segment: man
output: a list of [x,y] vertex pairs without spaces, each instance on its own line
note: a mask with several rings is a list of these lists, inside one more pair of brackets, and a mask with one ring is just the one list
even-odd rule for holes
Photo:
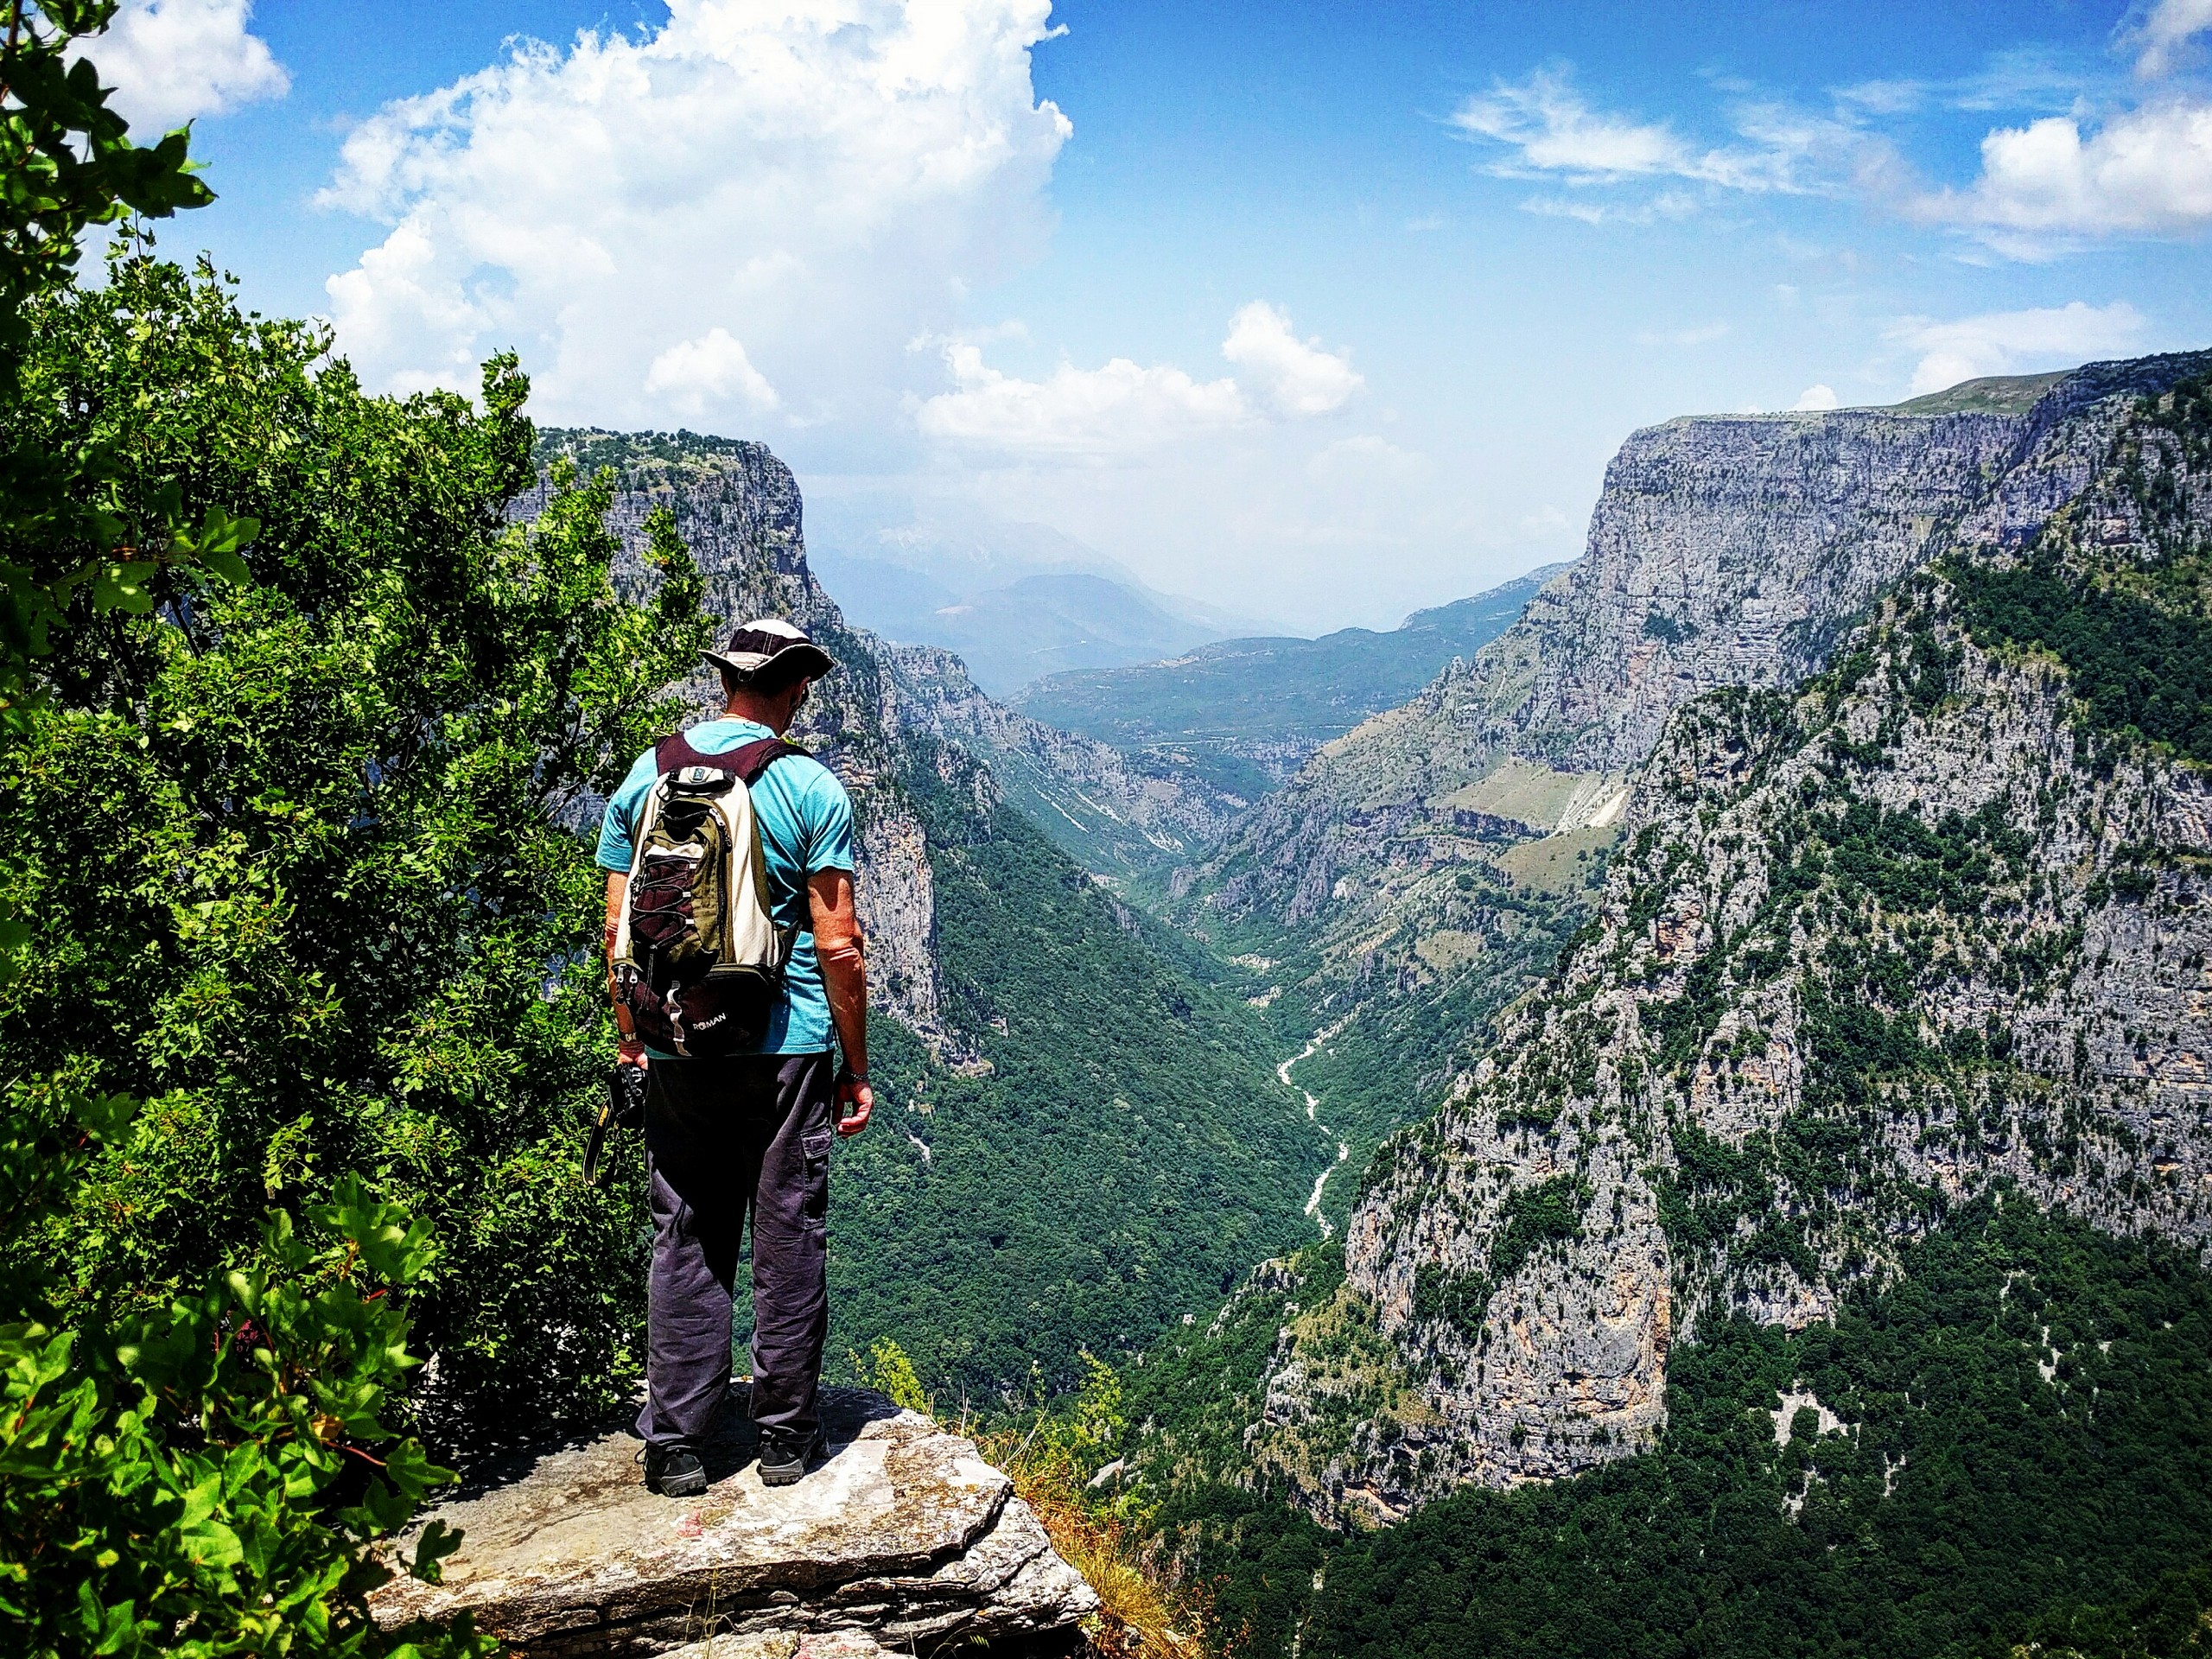
[[[751,1402],[764,1484],[796,1483],[821,1447],[816,1402],[826,1325],[826,1201],[832,1126],[840,1135],[857,1135],[869,1121],[863,944],[854,906],[851,801],[835,775],[811,757],[787,753],[771,764],[751,789],[776,923],[796,932],[780,991],[758,1052],[719,1059],[681,1058],[645,1049],[620,1001],[614,1006],[623,1059],[647,1068],[646,1145],[654,1235],[648,1298],[647,1402],[639,1418],[648,1488],[673,1497],[699,1494],[708,1483],[697,1451],[725,1401],[730,1380],[734,1275],[747,1209],[753,1216],[753,1376]],[[789,622],[764,618],[739,627],[724,652],[703,653],[720,671],[726,696],[724,715],[687,729],[683,741],[699,754],[716,754],[788,731],[813,682],[835,669],[830,656]],[[610,960],[644,802],[658,778],[655,750],[637,760],[605,810],[596,860],[608,872],[606,914]],[[832,1071],[833,1033],[843,1062]]]

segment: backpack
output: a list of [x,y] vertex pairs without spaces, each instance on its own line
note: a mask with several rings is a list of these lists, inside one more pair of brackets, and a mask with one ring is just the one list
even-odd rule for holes
[[805,752],[779,738],[760,739],[722,754],[702,755],[677,734],[655,749],[658,779],[645,798],[634,834],[635,853],[619,918],[613,959],[615,995],[631,1010],[637,1035],[655,1050],[687,1058],[715,1058],[756,1050],[775,1007],[796,931],[778,926],[769,907],[768,878],[750,790],[775,760]]

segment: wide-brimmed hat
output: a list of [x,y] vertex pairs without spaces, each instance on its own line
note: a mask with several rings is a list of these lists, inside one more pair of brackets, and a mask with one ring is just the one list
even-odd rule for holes
[[819,678],[833,671],[836,664],[826,652],[791,623],[777,618],[764,618],[745,622],[735,630],[723,652],[702,652],[704,660],[749,681],[771,662],[798,653],[794,664],[806,677]]

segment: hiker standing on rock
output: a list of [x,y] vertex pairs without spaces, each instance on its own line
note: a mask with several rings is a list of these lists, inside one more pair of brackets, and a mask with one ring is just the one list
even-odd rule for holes
[[753,1418],[759,1430],[760,1478],[772,1487],[798,1482],[822,1446],[816,1401],[826,1329],[826,1205],[832,1132],[851,1136],[866,1127],[874,1104],[867,1074],[865,961],[854,899],[851,800],[832,772],[784,738],[814,682],[835,669],[830,655],[787,621],[763,618],[737,628],[724,652],[703,653],[722,676],[725,711],[641,754],[606,807],[595,856],[606,871],[609,974],[623,1064],[645,1067],[646,1145],[654,1232],[648,1300],[647,1402],[639,1420],[648,1488],[675,1497],[698,1494],[708,1484],[699,1452],[730,1387],[734,1278],[747,1214],[753,1216]]

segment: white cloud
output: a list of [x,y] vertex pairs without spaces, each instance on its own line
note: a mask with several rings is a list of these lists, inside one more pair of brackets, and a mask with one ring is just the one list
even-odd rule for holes
[[2212,0],[2156,0],[2139,26],[2128,33],[2127,41],[2138,53],[2136,73],[2145,79],[2161,78],[2177,69],[2184,48],[2198,35],[2212,29]]
[[1564,218],[1594,226],[1611,224],[1650,225],[1662,219],[1681,219],[1698,211],[1696,198],[1680,189],[1667,189],[1646,201],[1631,204],[1592,200],[1586,198],[1535,197],[1518,204],[1522,211],[1546,217]]
[[1815,412],[1834,410],[1839,406],[1839,398],[1833,388],[1821,382],[1807,387],[1792,407],[1794,412]]
[[2086,360],[2125,355],[2137,346],[2145,327],[2144,316],[2131,305],[2120,301],[2098,308],[2078,300],[2063,307],[1988,314],[1944,322],[1912,319],[1891,330],[1891,337],[1921,354],[1910,384],[1912,396],[1941,391],[1966,379],[2075,365]]
[[987,365],[973,336],[948,343],[943,354],[957,388],[925,399],[915,410],[916,425],[925,437],[1031,458],[1093,459],[1128,455],[1253,425],[1262,410],[1297,419],[1328,414],[1344,406],[1365,384],[1344,354],[1325,350],[1317,339],[1299,340],[1287,311],[1255,300],[1235,312],[1221,349],[1237,377],[1202,382],[1173,365],[1146,366],[1120,357],[1095,370],[1065,363],[1042,381],[1012,377]]
[[1084,370],[1065,363],[1048,378],[1038,382],[1008,376],[984,364],[979,346],[959,342],[944,352],[958,390],[930,397],[916,411],[916,423],[925,436],[940,441],[989,448],[1029,458],[1102,458],[1134,454],[1239,426],[1250,418],[1245,398],[1231,378],[1200,384],[1179,367],[1140,365],[1127,358],[1116,358],[1099,369]]
[[630,35],[581,32],[566,49],[524,41],[493,66],[429,94],[392,103],[353,133],[321,204],[384,219],[390,233],[327,284],[340,346],[372,387],[474,386],[475,361],[501,347],[518,348],[547,414],[614,423],[653,423],[671,410],[738,421],[756,417],[772,386],[795,419],[895,423],[912,339],[950,329],[971,287],[1039,251],[1051,224],[1044,192],[1070,124],[1032,88],[1029,51],[1049,35],[1049,0],[672,0],[665,26]]
[[1982,175],[1969,189],[1924,194],[1910,205],[1915,216],[1971,228],[2004,251],[2031,257],[2081,238],[2126,234],[2184,234],[2212,226],[2212,104],[2171,99],[2115,116],[2086,135],[2075,118],[2055,117],[1991,131],[1981,143]]
[[1841,129],[1770,105],[1747,105],[1734,117],[1738,136],[1750,142],[1734,146],[1700,146],[1684,138],[1668,124],[1593,110],[1560,69],[1544,69],[1519,83],[1498,82],[1489,92],[1469,97],[1448,119],[1461,135],[1506,146],[1512,155],[1490,169],[1506,177],[1556,176],[1575,184],[1610,184],[1644,179],[1674,178],[1744,192],[1795,192],[1808,188],[1804,165]]
[[1239,370],[1240,377],[1277,410],[1294,416],[1316,416],[1338,409],[1363,385],[1363,380],[1344,355],[1322,350],[1318,339],[1301,341],[1294,333],[1287,313],[1257,300],[1241,308],[1232,318],[1221,354]]
[[779,400],[775,390],[751,363],[741,343],[718,324],[702,337],[671,346],[652,361],[643,387],[648,394],[671,394],[677,404],[693,413],[703,412],[709,406],[736,398],[764,412],[777,407]]
[[248,31],[251,0],[124,0],[105,33],[85,43],[81,55],[91,57],[103,80],[116,88],[115,105],[139,131],[164,130],[200,116],[218,114],[243,104],[285,95],[290,78],[264,41]]

